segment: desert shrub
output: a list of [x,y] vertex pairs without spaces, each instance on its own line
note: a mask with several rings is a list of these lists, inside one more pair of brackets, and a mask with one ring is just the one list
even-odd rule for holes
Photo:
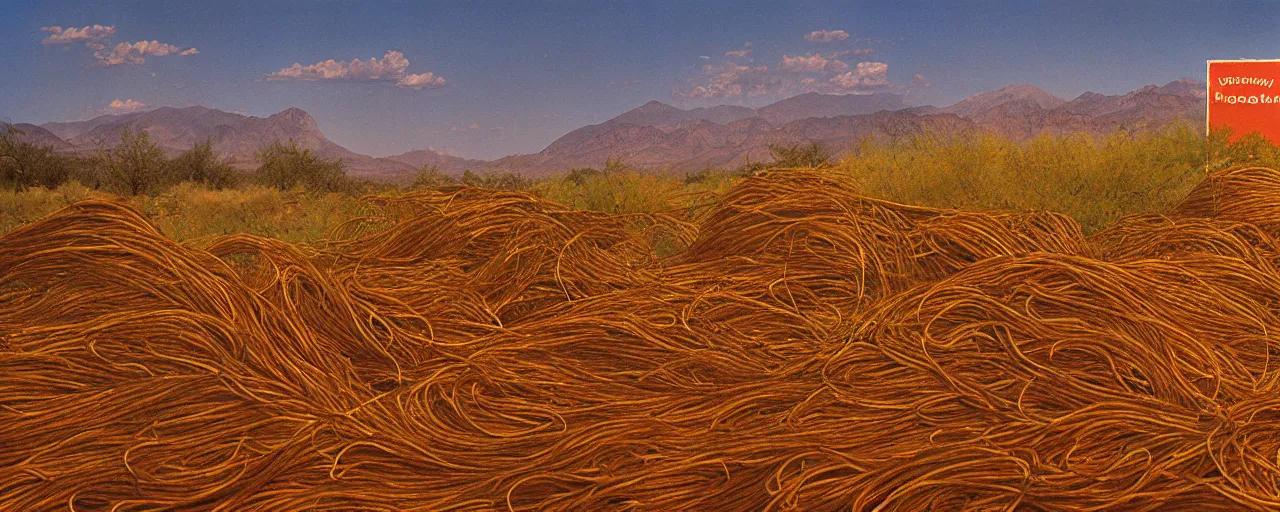
[[503,190],[525,190],[530,188],[533,184],[533,180],[524,177],[517,172],[487,173],[480,174],[467,169],[460,180],[466,186]]
[[22,130],[8,124],[0,133],[0,183],[16,190],[23,190],[35,186],[54,188],[67,181],[76,170],[79,162],[74,158],[56,154],[50,146],[37,144],[23,140],[19,137],[25,134]]
[[578,168],[559,179],[543,181],[534,188],[535,193],[552,200],[574,208],[615,214],[648,213],[671,210],[680,206],[679,201],[682,190],[682,183],[679,179],[638,169],[615,158],[609,158],[601,170],[590,168]]
[[763,171],[778,168],[815,168],[831,166],[833,159],[833,155],[822,143],[815,141],[787,144],[776,143],[767,145],[773,159],[769,162],[758,162],[748,161],[737,168],[733,174],[739,177],[746,177],[758,174]]
[[201,184],[207,187],[216,189],[233,188],[239,184],[241,176],[231,165],[222,159],[214,151],[211,139],[198,143],[189,150],[183,153],[169,162],[169,179],[174,182],[188,181]]
[[88,199],[108,197],[106,193],[96,192],[73,180],[53,188],[33,187],[20,191],[0,193],[0,235],[21,226],[33,222],[74,203]]
[[1208,146],[1208,164],[1209,170],[1220,170],[1235,166],[1261,166],[1275,168],[1280,165],[1280,148],[1275,141],[1269,141],[1257,132],[1245,134],[1236,140],[1229,142],[1234,131],[1228,127],[1220,129],[1216,129],[1209,135]]
[[254,172],[254,178],[261,184],[281,190],[286,190],[297,187],[320,192],[348,192],[354,188],[354,184],[346,177],[340,160],[322,158],[308,149],[298,147],[296,142],[291,141],[286,145],[277,140],[259,149],[254,156],[260,167]]
[[684,175],[682,182],[686,185],[705,183],[713,179],[717,176],[725,173],[725,171],[720,169],[716,169],[708,167],[700,170],[687,172]]
[[1205,170],[1237,165],[1280,166],[1280,149],[1252,134],[1228,144],[1228,133],[1215,131],[1206,139],[1203,129],[1190,123],[1175,123],[1165,128],[1140,133],[1118,132],[1105,136],[1047,134],[1022,142],[988,132],[959,135],[920,134],[893,140],[864,138],[837,167],[854,178],[866,195],[909,204],[948,208],[1016,210],[1047,210],[1071,215],[1090,233],[1125,215],[1163,211],[1171,207],[1205,176]]
[[576,185],[581,186],[592,180],[593,180],[600,176],[602,172],[593,168],[586,167],[584,168],[577,168],[571,169],[569,173],[565,176],[566,180]]
[[832,154],[824,145],[816,141],[810,141],[805,143],[791,144],[769,144],[768,147],[774,159],[771,167],[800,168],[817,168],[827,165],[832,160]]
[[155,193],[172,184],[167,171],[167,163],[163,152],[144,130],[134,130],[128,125],[121,132],[120,144],[108,149],[100,148],[95,162],[102,186],[110,191],[126,195],[134,195]]
[[217,190],[187,182],[179,184],[156,196],[142,196],[131,199],[131,204],[148,215],[165,234],[175,239],[202,245],[223,234],[249,233],[295,243],[314,243],[324,240],[334,227],[357,216],[359,204],[345,192],[323,193],[297,188],[286,190],[250,183],[238,187]]
[[438,166],[432,165],[424,165],[415,175],[413,181],[410,186],[411,189],[417,190],[434,189],[453,184],[456,184],[458,180],[451,176],[439,171]]

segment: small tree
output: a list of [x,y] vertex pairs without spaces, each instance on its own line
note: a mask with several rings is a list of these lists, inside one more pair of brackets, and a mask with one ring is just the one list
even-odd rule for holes
[[411,187],[415,189],[433,189],[458,182],[457,180],[439,171],[438,166],[429,164],[423,166],[416,175]]
[[238,176],[230,164],[218,158],[213,149],[212,139],[206,139],[172,160],[169,166],[170,170],[168,178],[173,182],[190,181],[195,182],[217,189],[230,188],[235,186]]
[[466,185],[475,187],[477,186],[481,186],[481,177],[476,173],[469,169],[465,169],[463,174],[461,178],[461,182]]
[[327,159],[317,156],[308,149],[299,148],[293,140],[287,145],[275,141],[258,150],[255,156],[260,165],[255,176],[262,184],[284,190],[297,186],[301,186],[315,191],[336,192],[348,190],[351,186],[345,175],[340,159]]
[[602,171],[605,175],[632,171],[636,170],[635,168],[625,162],[621,156],[611,156],[606,159],[604,167]]
[[564,179],[578,186],[583,186],[589,181],[602,175],[601,171],[588,167],[583,168],[577,168],[571,169]]
[[55,187],[65,181],[70,170],[69,162],[53,154],[52,146],[42,146],[20,139],[25,132],[12,125],[7,125],[0,135],[0,178],[20,192],[33,185],[41,185]]
[[148,133],[142,130],[134,131],[127,125],[121,132],[120,144],[110,149],[99,149],[98,161],[108,186],[118,192],[133,195],[155,192],[168,182],[165,178],[166,164],[163,152],[151,139]]
[[811,141],[805,144],[784,145],[780,144],[767,145],[775,160],[773,166],[775,167],[816,168],[821,167],[829,163],[832,157],[830,153],[823,145],[816,141]]
[[491,173],[479,174],[469,170],[465,170],[461,179],[462,183],[467,186],[502,190],[525,190],[532,186],[533,182],[516,172]]

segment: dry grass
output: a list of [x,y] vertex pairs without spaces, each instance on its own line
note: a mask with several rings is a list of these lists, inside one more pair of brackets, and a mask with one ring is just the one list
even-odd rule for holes
[[[1049,213],[991,214],[914,207],[864,197],[835,173],[792,170],[746,179],[694,223],[666,214],[613,215],[572,210],[529,194],[468,188],[365,199],[362,216],[339,227],[325,243],[301,245],[245,234],[210,239],[205,249],[172,241],[133,207],[111,201],[87,199],[0,237],[0,476],[0,510],[404,510],[1235,510],[1280,508],[1280,367],[1277,363],[1280,291],[1274,221],[1280,209],[1280,175],[1269,169],[1219,172],[1167,214],[1129,217],[1087,238],[1071,218]],[[653,231],[688,248],[675,257],[656,255]]]

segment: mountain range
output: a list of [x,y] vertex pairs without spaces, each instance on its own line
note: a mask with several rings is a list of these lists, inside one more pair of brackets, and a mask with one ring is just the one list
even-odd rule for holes
[[168,154],[176,154],[203,140],[211,140],[216,151],[237,167],[253,168],[255,151],[266,142],[291,140],[321,156],[341,159],[350,175],[399,181],[427,164],[456,175],[467,169],[478,171],[514,171],[533,178],[578,167],[600,167],[611,157],[648,169],[694,170],[710,167],[730,167],[771,159],[769,145],[817,141],[833,149],[846,147],[868,135],[903,135],[927,131],[955,133],[985,129],[1020,140],[1046,133],[1081,132],[1100,135],[1123,129],[1138,131],[1161,127],[1177,119],[1203,122],[1205,111],[1205,83],[1184,79],[1161,86],[1147,86],[1120,96],[1088,92],[1068,101],[1030,85],[1011,85],[999,90],[979,93],[947,107],[908,106],[902,95],[883,93],[860,95],[801,94],[757,109],[726,105],[685,110],[654,100],[599,124],[586,126],[569,132],[536,154],[514,155],[491,161],[465,159],[424,148],[380,159],[355,153],[327,139],[311,115],[294,107],[262,119],[198,106],[180,108],[166,107],[135,113],[100,116],[86,121],[15,125],[29,142],[52,146],[55,151],[88,153],[117,143],[124,128],[143,129]]
[[351,174],[375,177],[393,177],[411,172],[416,168],[400,162],[357,154],[327,139],[319,129],[314,118],[301,109],[291,108],[265,118],[247,116],[199,106],[181,108],[165,107],[136,113],[101,116],[86,121],[43,124],[41,128],[83,152],[95,151],[99,147],[109,148],[119,143],[122,131],[127,128],[146,131],[154,142],[171,155],[177,154],[204,140],[211,140],[215,151],[236,167],[249,168],[255,165],[254,154],[263,145],[272,141],[294,141],[302,148],[308,149],[323,157],[341,159]]

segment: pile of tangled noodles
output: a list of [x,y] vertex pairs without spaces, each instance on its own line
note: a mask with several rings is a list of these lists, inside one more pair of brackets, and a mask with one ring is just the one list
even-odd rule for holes
[[[616,216],[572,210],[527,194],[465,188],[365,199],[369,214],[342,227],[324,244],[297,246],[249,235],[230,235],[201,249],[173,242],[137,212],[119,203],[86,200],[0,238],[0,510],[993,510],[1228,510],[1280,508],[1280,341],[1280,172],[1254,168],[1215,173],[1167,214],[1129,217],[1088,238],[1071,218],[1049,213],[977,213],[912,207],[864,197],[843,180],[823,171],[779,170],[742,181],[697,221],[673,214]],[[677,255],[658,257],[655,232],[684,247]]]

